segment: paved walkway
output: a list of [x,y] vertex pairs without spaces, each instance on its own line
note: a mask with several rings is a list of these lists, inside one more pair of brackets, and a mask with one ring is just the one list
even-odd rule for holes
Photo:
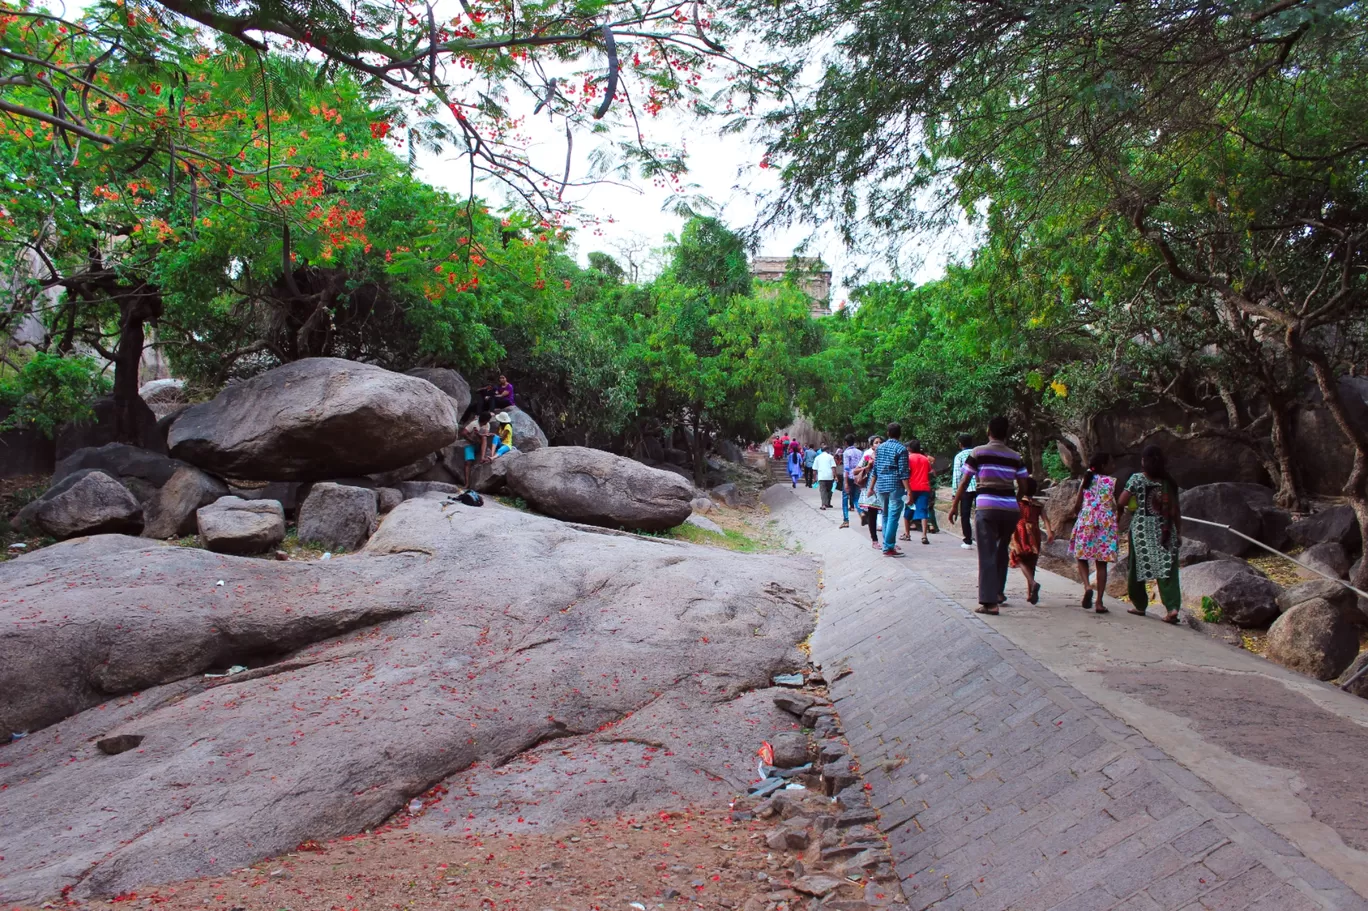
[[827,669],[850,668],[831,690],[882,817],[912,907],[985,911],[1216,909],[1368,909],[1368,828],[1362,796],[1368,788],[1368,704],[1191,631],[1124,614],[1086,615],[1077,608],[1079,583],[1044,573],[1046,596],[1039,607],[1024,605],[1020,578],[1013,578],[1002,617],[985,619],[971,613],[975,555],[947,533],[932,537],[931,546],[905,542],[908,558],[892,561],[871,548],[864,528],[838,529],[840,511],[818,512],[816,490],[771,487],[765,501],[795,541],[824,562],[824,606],[812,643],[814,658]]

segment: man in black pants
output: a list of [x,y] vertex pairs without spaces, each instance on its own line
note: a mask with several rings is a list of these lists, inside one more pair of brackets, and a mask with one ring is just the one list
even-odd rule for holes
[[970,479],[977,479],[975,529],[978,539],[979,576],[978,587],[979,613],[994,615],[999,613],[999,606],[1005,599],[1005,588],[1009,567],[1009,546],[1020,516],[1018,497],[1028,495],[1029,474],[1021,457],[1006,445],[1009,429],[1008,419],[998,415],[988,425],[989,444],[975,448],[965,462],[965,472],[958,485],[951,506],[952,514],[966,495]]

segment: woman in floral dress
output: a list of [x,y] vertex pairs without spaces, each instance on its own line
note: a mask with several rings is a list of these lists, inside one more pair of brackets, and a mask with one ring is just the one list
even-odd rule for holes
[[[1110,456],[1106,453],[1095,453],[1091,459],[1074,506],[1078,516],[1071,538],[1070,551],[1077,561],[1079,576],[1085,590],[1082,603],[1083,610],[1094,609],[1094,595],[1096,599],[1095,613],[1108,613],[1104,601],[1109,563],[1115,562],[1118,555],[1118,529],[1115,493],[1116,479],[1104,473],[1110,465]],[[1096,591],[1090,585],[1089,560],[1096,564]]]
[[1156,581],[1161,600],[1167,612],[1164,621],[1178,624],[1181,595],[1179,580],[1179,550],[1181,542],[1182,524],[1177,485],[1168,473],[1162,451],[1152,444],[1141,452],[1141,471],[1131,476],[1117,500],[1119,508],[1126,508],[1132,501],[1136,504],[1129,530],[1130,551],[1128,577],[1128,596],[1132,604],[1130,613],[1144,616],[1148,605],[1147,580]]

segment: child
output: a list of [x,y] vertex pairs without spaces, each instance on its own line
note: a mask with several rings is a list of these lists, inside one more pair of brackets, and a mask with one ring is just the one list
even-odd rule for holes
[[513,449],[513,430],[511,424],[511,416],[506,412],[501,412],[494,418],[498,424],[496,431],[496,447],[494,457],[500,456]]
[[[1100,452],[1093,455],[1074,504],[1077,520],[1072,533],[1069,550],[1077,561],[1079,577],[1085,589],[1082,604],[1084,610],[1092,609],[1095,593],[1096,603],[1095,613],[1107,613],[1104,603],[1108,574],[1108,564],[1117,560],[1119,539],[1115,495],[1116,479],[1104,473],[1111,462],[1109,454]],[[1096,592],[1090,585],[1089,560],[1096,561]]]
[[464,425],[459,433],[464,446],[465,487],[469,487],[472,465],[482,464],[490,460],[489,449],[492,432],[490,428],[490,412],[480,412],[478,417]]
[[1021,569],[1027,586],[1027,603],[1038,604],[1041,585],[1034,579],[1041,547],[1040,530],[1042,508],[1034,496],[1034,481],[1028,478],[1023,482],[1024,495],[1018,498],[1020,516],[1009,546],[1009,566]]

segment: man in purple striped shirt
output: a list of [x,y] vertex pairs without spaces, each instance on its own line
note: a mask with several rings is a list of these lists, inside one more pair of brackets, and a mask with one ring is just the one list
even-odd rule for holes
[[1025,496],[1024,483],[1030,476],[1020,455],[1005,444],[1010,429],[1007,417],[997,416],[988,423],[989,443],[974,449],[965,462],[963,473],[950,507],[953,516],[972,479],[976,480],[974,526],[979,558],[979,613],[997,615],[999,604],[1005,599],[1005,586],[1009,568],[1009,547],[1019,516],[1018,492]]

